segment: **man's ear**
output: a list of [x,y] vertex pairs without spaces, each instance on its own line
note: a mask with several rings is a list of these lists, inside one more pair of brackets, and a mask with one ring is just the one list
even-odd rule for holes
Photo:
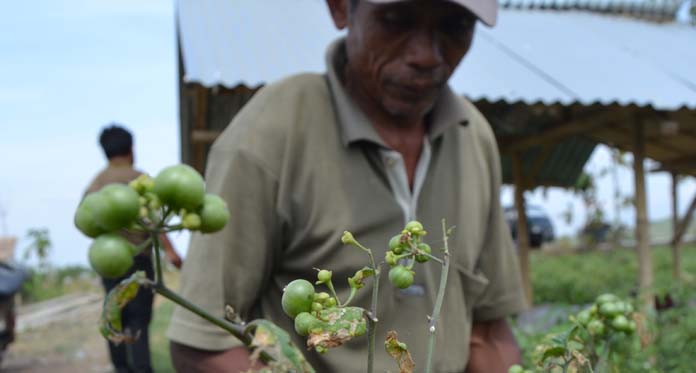
[[348,26],[349,10],[349,0],[326,0],[333,20],[336,27],[340,30],[344,29]]

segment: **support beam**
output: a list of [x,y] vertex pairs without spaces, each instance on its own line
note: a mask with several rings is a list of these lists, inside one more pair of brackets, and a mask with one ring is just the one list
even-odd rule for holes
[[196,129],[191,132],[191,141],[198,144],[212,144],[217,138],[221,133],[221,131],[213,130],[206,130]]
[[[679,224],[678,205],[678,189],[679,175],[672,173],[672,183],[671,187],[672,201],[672,224],[674,237],[677,238],[677,228]],[[681,253],[680,242],[676,240],[672,240],[672,248],[673,270],[673,278],[678,281],[680,281],[681,275]]]
[[587,133],[599,128],[608,126],[606,123],[624,120],[627,114],[623,112],[616,113],[612,110],[607,110],[589,117],[577,119],[572,121],[547,128],[536,134],[499,137],[498,141],[501,152],[506,153],[513,153],[525,150],[531,147],[543,144],[555,144],[571,136]]
[[636,222],[636,251],[638,256],[639,268],[639,289],[641,302],[645,311],[650,311],[654,307],[652,286],[653,282],[653,273],[647,213],[645,179],[644,167],[645,147],[644,125],[640,118],[636,118],[634,137],[634,170],[635,192]]
[[696,197],[695,195],[683,219],[676,226],[672,243],[678,245],[682,243],[683,237],[687,230],[692,220],[694,213],[696,209]]
[[523,165],[519,153],[512,154],[512,166],[515,188],[514,187],[515,197],[515,205],[517,213],[517,242],[523,289],[528,302],[531,306],[533,299],[533,295],[530,276],[529,241],[528,228],[524,196],[524,176]]

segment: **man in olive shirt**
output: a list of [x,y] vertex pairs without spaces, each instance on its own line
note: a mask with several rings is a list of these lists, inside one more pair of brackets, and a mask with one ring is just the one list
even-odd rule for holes
[[[229,304],[246,319],[264,317],[292,332],[292,320],[283,314],[280,305],[283,287],[294,278],[315,279],[314,267],[332,270],[339,297],[344,300],[350,290],[343,280],[367,264],[364,252],[340,244],[341,232],[349,230],[378,257],[384,256],[389,238],[400,231],[406,221],[418,218],[431,233],[426,239],[435,247],[441,246],[440,219],[457,227],[450,241],[452,266],[439,324],[433,370],[437,372],[504,372],[519,359],[519,351],[505,318],[525,308],[516,257],[499,205],[500,163],[495,139],[487,122],[471,103],[453,93],[446,82],[470,47],[477,18],[490,26],[496,21],[496,0],[445,1],[327,0],[336,27],[348,29],[347,37],[332,44],[327,51],[327,75],[303,74],[266,86],[247,104],[212,147],[206,173],[207,187],[227,200],[233,220],[220,234],[194,236],[182,277],[182,294],[221,317],[224,304]],[[383,341],[387,330],[397,330],[401,339],[409,345],[419,372],[425,359],[426,317],[433,308],[441,268],[435,262],[417,267],[414,285],[404,291],[396,289],[385,280],[380,290],[377,338]],[[180,372],[237,372],[249,368],[248,353],[235,339],[177,308],[168,333],[175,365]],[[360,338],[322,356],[307,350],[306,356],[318,372],[364,372],[367,340]],[[375,361],[376,371],[396,371],[394,363],[380,348]],[[368,307],[370,291],[363,288],[355,299],[358,305]],[[297,345],[304,345],[303,339],[291,332]]]
[[[108,341],[109,353],[116,373],[147,373],[152,372],[149,347],[148,328],[152,314],[153,293],[149,291],[140,291],[136,297],[122,311],[124,327],[134,333],[139,332],[139,337],[134,344],[115,344]],[[109,184],[116,183],[127,184],[143,173],[133,168],[134,159],[132,134],[124,128],[116,125],[112,125],[103,129],[98,139],[108,161],[107,167],[98,173],[84,194],[98,191],[103,187]],[[102,283],[107,293],[124,279],[128,277],[137,271],[144,271],[149,279],[154,279],[154,274],[149,250],[145,250],[140,254],[134,257],[133,267],[122,277],[113,279],[103,278]],[[166,256],[177,268],[181,267],[181,259],[174,249],[166,235],[162,235],[161,240]],[[147,234],[141,233],[124,232],[123,236],[136,245],[142,244],[147,238]]]

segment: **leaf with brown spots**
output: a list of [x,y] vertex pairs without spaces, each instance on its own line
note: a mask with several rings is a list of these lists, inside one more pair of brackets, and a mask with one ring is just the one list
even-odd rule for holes
[[385,348],[387,352],[397,363],[401,373],[413,373],[415,366],[415,364],[411,356],[405,343],[398,341],[398,336],[396,331],[388,331],[385,343]]

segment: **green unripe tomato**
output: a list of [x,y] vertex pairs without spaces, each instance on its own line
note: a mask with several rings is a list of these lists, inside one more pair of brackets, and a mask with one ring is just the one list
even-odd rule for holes
[[302,312],[310,312],[311,310],[315,292],[314,287],[310,282],[302,279],[297,279],[289,283],[284,289],[281,301],[281,305],[283,310],[289,317],[293,318]]
[[513,365],[509,368],[508,373],[523,373],[524,371],[523,367],[517,364]]
[[587,326],[588,332],[593,336],[597,337],[603,335],[605,329],[604,325],[600,320],[594,319],[589,322]]
[[307,312],[301,312],[295,317],[294,322],[295,331],[296,331],[298,335],[303,336],[307,336],[311,330],[319,325],[320,321],[314,316]]
[[629,320],[629,323],[627,333],[632,333],[636,331],[637,325],[635,321],[631,320]]
[[211,194],[206,194],[204,198],[203,206],[198,212],[201,218],[201,224],[200,231],[204,233],[212,233],[221,230],[226,225],[230,218],[230,214],[226,202],[219,196]]
[[400,234],[392,237],[389,242],[389,249],[393,251],[394,250],[398,247],[402,245],[401,240],[402,235]]
[[196,230],[200,228],[201,224],[201,218],[198,214],[192,213],[187,213],[182,219],[182,226],[187,229],[192,230]]
[[411,270],[401,265],[397,265],[389,271],[389,279],[392,284],[398,288],[402,289],[406,289],[413,283],[414,277],[414,272]]
[[324,292],[319,292],[321,293],[315,293],[314,297],[314,301],[317,302],[322,303],[326,301],[330,298],[330,295],[328,293]]
[[397,261],[396,256],[393,251],[387,251],[385,255],[385,262],[390,266],[392,266],[396,265]]
[[590,310],[589,309],[581,311],[577,315],[577,319],[580,324],[586,327],[589,322],[590,322],[591,318]]
[[389,242],[389,248],[394,254],[398,255],[402,253],[404,249],[404,247],[408,244],[401,242],[402,235],[400,234],[392,237]]
[[102,277],[107,278],[117,278],[126,274],[133,264],[133,260],[132,255],[136,250],[131,243],[119,235],[111,233],[107,233],[96,238],[90,246],[88,256],[91,267]]
[[311,311],[314,312],[318,312],[322,310],[324,308],[322,304],[317,302],[313,302],[311,305]]
[[74,224],[82,233],[91,238],[94,238],[106,232],[106,230],[97,223],[94,216],[95,200],[100,198],[98,193],[92,193],[87,195],[77,208],[74,218]]
[[318,281],[322,283],[327,283],[330,281],[331,281],[332,276],[332,272],[327,270],[320,270],[317,275]]
[[597,304],[601,307],[602,304],[607,303],[611,303],[619,301],[619,299],[616,295],[608,293],[606,293],[597,297],[596,301],[596,305]]
[[[419,243],[417,247],[418,247],[418,249],[428,254],[431,254],[431,247],[427,244],[423,243]],[[425,255],[419,254],[415,256],[415,260],[420,263],[424,263],[428,261],[430,258]]]
[[615,317],[623,312],[623,307],[616,303],[610,302],[606,302],[608,303],[602,303],[600,307],[599,308],[599,314],[606,317],[611,318]]
[[194,169],[187,165],[180,164],[163,169],[155,178],[153,192],[157,194],[161,201],[175,210],[184,208],[190,211],[196,210],[203,202],[205,194],[205,188],[203,179],[199,173]]
[[627,332],[630,330],[630,326],[629,321],[624,315],[618,315],[612,320],[611,324],[612,328],[616,329],[618,331]]
[[131,188],[123,184],[109,184],[102,188],[98,193],[98,198],[94,198],[94,206],[93,211],[94,217],[99,225],[108,231],[113,231],[128,227],[138,218],[140,209],[139,195]]
[[420,222],[416,221],[411,221],[406,224],[406,225],[404,229],[409,232],[413,235],[420,235],[420,233],[424,230],[423,226]]

